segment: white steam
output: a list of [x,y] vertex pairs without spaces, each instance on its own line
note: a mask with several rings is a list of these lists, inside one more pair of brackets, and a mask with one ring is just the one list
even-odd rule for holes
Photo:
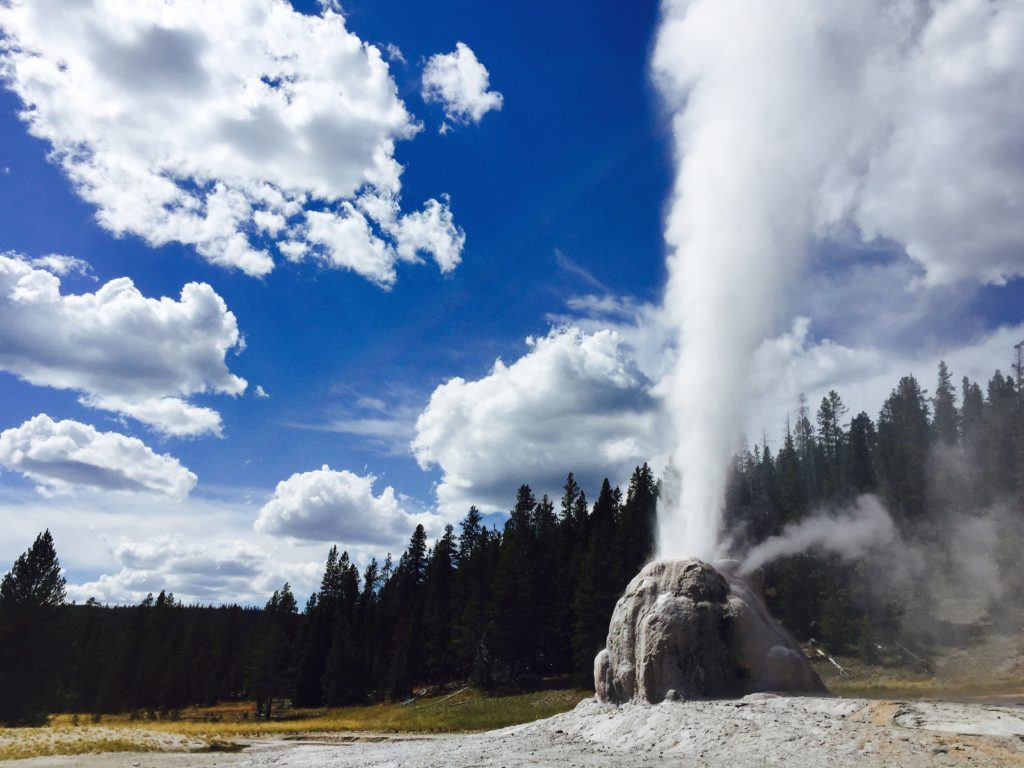
[[859,497],[851,509],[843,513],[833,513],[823,512],[786,527],[781,534],[767,538],[748,552],[738,571],[740,575],[746,575],[778,558],[810,551],[835,554],[847,559],[859,558],[872,548],[887,546],[898,539],[898,533],[891,518],[878,499],[871,494]]
[[679,356],[667,396],[677,437],[672,463],[682,476],[678,494],[668,494],[659,516],[659,556],[713,558],[721,554],[721,514],[728,463],[738,445],[753,353],[762,340],[777,331],[781,294],[797,274],[810,244],[839,234],[893,240],[923,269],[923,286],[968,278],[994,283],[1024,272],[1019,243],[1024,240],[1024,77],[1024,3],[981,0],[764,0],[665,0],[652,64],[655,80],[672,116],[678,171],[665,230],[670,258],[665,311],[678,332]]

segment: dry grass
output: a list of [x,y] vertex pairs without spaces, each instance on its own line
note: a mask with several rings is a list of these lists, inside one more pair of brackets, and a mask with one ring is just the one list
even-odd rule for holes
[[0,728],[0,761],[52,755],[73,755],[106,752],[129,752],[184,751],[203,747],[204,743],[150,730],[115,728],[99,726],[52,725],[48,727],[32,728]]
[[840,696],[876,699],[937,699],[959,701],[978,699],[1014,698],[1024,696],[1024,655],[1021,651],[1021,638],[996,635],[984,638],[968,646],[940,649],[934,660],[934,673],[925,673],[905,666],[869,665],[857,658],[841,657],[837,659],[849,674],[843,677],[826,659],[813,659],[812,664],[830,690]]
[[99,752],[148,751],[184,751],[206,749],[230,749],[235,741],[266,736],[284,737],[334,732],[463,732],[495,729],[548,717],[568,710],[593,693],[580,690],[556,690],[509,696],[487,696],[472,688],[454,695],[418,699],[406,706],[393,703],[325,709],[284,709],[270,721],[254,720],[252,703],[236,702],[205,708],[191,708],[182,711],[177,719],[152,719],[118,715],[104,715],[98,724],[82,717],[76,725],[72,715],[53,715],[48,727],[0,729],[0,760],[51,755],[70,755]]
[[[556,690],[508,696],[487,696],[475,689],[467,689],[452,697],[441,696],[419,699],[406,706],[396,703],[386,703],[338,708],[280,710],[271,721],[252,719],[252,703],[238,702],[206,708],[193,708],[182,711],[179,720],[130,719],[127,715],[104,716],[102,723],[108,726],[158,731],[211,740],[327,731],[430,732],[458,732],[487,730],[531,721],[567,711],[593,692],[577,690]],[[68,715],[51,717],[51,726],[61,726],[71,721]]]

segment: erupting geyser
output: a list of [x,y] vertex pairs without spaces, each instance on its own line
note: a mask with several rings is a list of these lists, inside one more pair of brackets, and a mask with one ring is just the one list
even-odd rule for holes
[[735,574],[735,563],[727,562],[716,568],[698,559],[651,562],[633,579],[617,603],[611,621],[606,648],[595,658],[595,690],[602,701],[616,703],[635,701],[657,703],[669,698],[708,698],[734,696],[763,691],[796,694],[823,694],[828,692],[796,643],[769,613],[756,584]]

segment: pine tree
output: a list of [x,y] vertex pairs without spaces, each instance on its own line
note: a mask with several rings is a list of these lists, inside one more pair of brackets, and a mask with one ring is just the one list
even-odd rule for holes
[[0,689],[0,722],[10,725],[39,724],[45,721],[47,710],[52,703],[52,689],[61,658],[58,611],[65,601],[65,583],[50,532],[46,530],[37,536],[31,547],[17,559],[0,583]]
[[1012,377],[1002,375],[998,369],[988,384],[982,422],[983,426],[986,474],[986,485],[990,492],[1002,498],[1012,497],[1016,489],[1016,421],[1017,401],[1016,384]]
[[443,536],[436,541],[425,573],[424,590],[425,643],[426,673],[429,680],[436,683],[445,682],[452,673],[455,664],[451,647],[454,579],[457,555],[453,526],[447,524]]
[[827,396],[822,399],[817,415],[819,445],[822,457],[822,489],[826,498],[833,499],[844,495],[846,479],[842,474],[846,459],[846,434],[842,425],[842,419],[848,410],[836,390],[830,390]]
[[861,412],[851,421],[848,439],[848,464],[846,472],[851,490],[856,494],[871,493],[877,491],[877,481],[874,463],[874,454],[876,449],[877,437],[874,424],[866,412]]
[[491,616],[497,631],[498,645],[495,650],[511,676],[515,677],[528,671],[532,666],[537,647],[537,628],[533,615],[537,592],[537,586],[532,557],[534,549],[534,531],[531,523],[536,501],[529,485],[523,485],[518,489],[516,502],[505,525],[495,576]]
[[554,635],[557,627],[559,612],[558,595],[555,586],[559,577],[560,563],[558,520],[555,515],[554,504],[545,494],[534,509],[532,520],[532,559],[534,564],[532,578],[534,584],[535,618],[537,634],[532,665],[538,674],[552,674],[560,671],[559,644]]
[[554,585],[556,600],[556,624],[552,631],[554,639],[553,652],[556,658],[555,664],[560,670],[567,671],[573,668],[571,640],[575,618],[572,604],[576,586],[577,576],[586,544],[585,529],[587,513],[585,497],[572,472],[567,477],[560,503],[557,556],[559,564],[558,577]]
[[251,696],[255,699],[257,717],[271,718],[274,699],[291,696],[294,671],[291,666],[297,611],[297,604],[291,591],[290,585],[286,582],[280,591],[275,591],[265,607],[260,622],[257,639],[250,657],[247,687]]
[[65,580],[60,573],[60,566],[48,528],[40,534],[26,553],[18,557],[0,583],[0,693],[0,722],[9,725],[35,725],[45,722],[47,710],[52,704],[52,689],[60,663],[58,611],[65,600]]
[[776,471],[778,480],[780,515],[782,523],[792,522],[802,518],[806,510],[808,500],[799,457],[791,429],[788,420],[787,421],[783,446],[780,450],[776,462]]
[[417,525],[406,550],[401,557],[393,578],[394,587],[388,589],[384,597],[389,603],[384,619],[394,628],[394,638],[387,680],[389,694],[394,700],[405,696],[424,670],[423,625],[423,584],[428,560],[426,532],[422,525]]
[[932,399],[933,417],[931,426],[935,441],[939,444],[950,446],[956,445],[959,437],[959,416],[956,406],[956,393],[952,381],[952,377],[945,362],[939,361],[937,384],[935,394]]
[[592,675],[594,655],[603,648],[614,603],[618,596],[616,574],[613,566],[614,548],[621,496],[617,488],[613,491],[606,477],[590,515],[588,545],[581,562],[573,604],[575,617],[572,642],[576,676],[582,682]]
[[928,407],[919,385],[912,375],[902,378],[883,406],[878,423],[878,447],[880,479],[887,500],[899,521],[905,524],[921,520],[925,510],[926,476],[929,439]]
[[809,418],[809,411],[805,395],[802,392],[799,396],[799,403],[794,434],[795,447],[799,458],[799,463],[805,498],[812,503],[818,500],[820,494],[819,459],[819,452],[814,428]]
[[654,532],[658,491],[656,482],[648,464],[644,464],[635,468],[628,485],[625,503],[621,513],[621,523],[617,529],[616,557],[618,569],[617,582],[623,590],[629,581],[654,554]]
[[461,610],[455,622],[453,644],[458,673],[462,679],[467,679],[478,685],[488,685],[491,677],[492,649],[489,640],[488,615],[493,577],[492,568],[495,561],[492,539],[487,529],[481,524],[482,517],[477,507],[471,507],[460,525],[461,529],[457,553],[458,567],[455,584],[456,595],[455,606],[461,606]]
[[33,611],[52,609],[64,604],[66,594],[66,581],[62,575],[51,534],[48,529],[37,536],[29,550],[17,558],[12,568],[0,582],[0,609],[9,612],[15,612],[23,609]]

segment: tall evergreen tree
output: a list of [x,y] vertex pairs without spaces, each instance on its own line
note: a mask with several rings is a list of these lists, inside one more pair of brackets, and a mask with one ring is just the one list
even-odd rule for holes
[[532,491],[528,485],[523,485],[518,489],[516,502],[505,525],[499,557],[495,573],[492,617],[499,641],[495,651],[512,676],[523,674],[531,668],[537,647],[537,627],[533,616],[537,593],[537,585],[532,557],[534,549],[534,532],[531,524],[536,501]]
[[812,503],[818,500],[820,493],[820,487],[818,447],[815,435],[814,427],[810,420],[810,414],[805,394],[799,394],[797,417],[794,432],[794,441],[799,460],[800,471],[804,489],[804,495],[807,500]]
[[877,491],[877,481],[874,462],[874,457],[877,441],[877,436],[874,424],[866,412],[861,412],[851,421],[848,438],[848,460],[847,473],[851,490],[856,494],[871,493]]
[[635,468],[628,485],[625,503],[622,508],[620,524],[617,529],[617,563],[619,570],[617,581],[624,587],[628,582],[653,555],[654,547],[655,518],[658,492],[653,474],[648,464],[644,464]]
[[15,561],[11,569],[0,582],[0,709],[0,723],[11,725],[44,723],[47,709],[52,704],[52,688],[61,655],[59,637],[58,610],[65,602],[65,583],[50,532],[46,530],[37,536],[31,547]]
[[598,498],[590,512],[588,546],[581,561],[573,603],[575,618],[572,641],[576,675],[579,680],[586,680],[592,673],[594,656],[605,645],[610,617],[619,592],[614,563],[616,534],[621,496],[619,489],[612,489],[607,477],[603,482]]
[[417,525],[406,550],[401,557],[393,579],[395,583],[385,596],[390,603],[385,619],[391,621],[394,628],[394,639],[388,676],[388,689],[393,699],[406,695],[417,681],[417,676],[423,674],[425,654],[422,641],[423,633],[423,586],[428,560],[426,532],[422,525]]
[[455,668],[455,661],[451,644],[452,626],[454,578],[457,560],[457,547],[452,526],[447,524],[443,536],[436,541],[425,572],[424,589],[424,636],[427,678],[432,682],[441,683],[449,679]]
[[902,378],[883,406],[878,423],[878,448],[880,477],[887,501],[899,521],[905,524],[920,521],[925,511],[926,478],[929,437],[928,406],[917,380],[912,376]]
[[817,415],[818,435],[822,459],[821,475],[823,493],[828,498],[837,498],[845,494],[846,479],[843,470],[846,464],[847,436],[841,423],[848,410],[836,390],[830,390],[827,396],[822,399]]
[[953,446],[957,444],[959,437],[959,415],[956,405],[956,392],[952,382],[952,377],[944,360],[939,362],[935,394],[932,399],[933,412],[932,425],[932,432],[935,440],[938,444]]
[[783,445],[778,454],[776,462],[776,473],[778,480],[780,515],[782,523],[788,523],[801,519],[806,510],[808,501],[799,455],[796,448],[794,437],[787,419]]
[[987,395],[983,411],[984,463],[988,470],[986,474],[986,484],[991,493],[1003,498],[1014,497],[1016,490],[1016,431],[1017,397],[1015,380],[1010,376],[1003,376],[998,369],[988,384]]

